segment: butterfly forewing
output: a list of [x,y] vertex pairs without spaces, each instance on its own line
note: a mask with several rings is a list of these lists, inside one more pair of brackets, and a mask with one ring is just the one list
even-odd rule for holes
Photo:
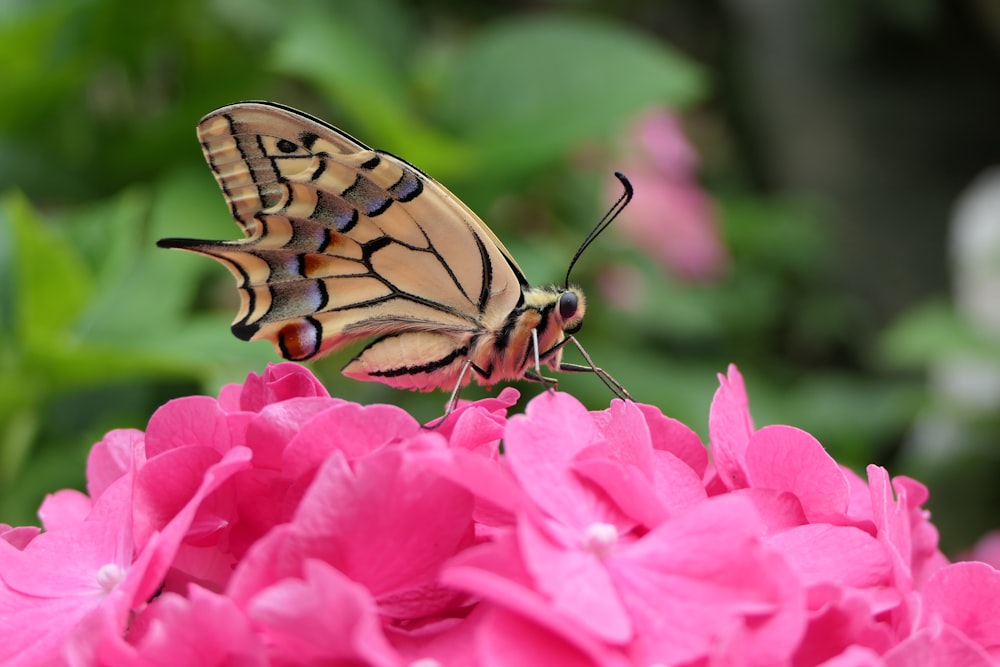
[[243,103],[219,109],[204,118],[197,129],[207,159],[246,238],[239,241],[214,242],[172,239],[163,244],[197,251],[221,259],[236,277],[243,300],[232,330],[242,339],[271,339],[286,358],[305,359],[334,350],[351,339],[392,334],[393,340],[371,346],[361,374],[399,387],[432,388],[455,380],[470,337],[499,327],[521,299],[525,280],[517,265],[490,230],[450,192],[405,161],[367,147],[338,130],[307,115],[270,103]]

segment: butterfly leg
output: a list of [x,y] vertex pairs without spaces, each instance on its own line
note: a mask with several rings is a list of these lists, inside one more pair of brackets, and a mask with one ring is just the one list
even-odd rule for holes
[[[543,375],[541,369],[541,357],[539,351],[538,335],[536,329],[532,329],[531,331],[533,358],[534,356],[534,368],[526,370],[524,374],[525,379],[542,383],[548,390],[555,391],[558,386],[558,380],[554,378],[550,378]],[[552,349],[558,349],[558,346]]]
[[558,388],[558,379],[545,376],[538,373],[533,369],[527,369],[523,374],[524,379],[534,382],[542,383],[548,389],[554,390]]
[[464,364],[449,398],[446,404],[445,413],[438,419],[422,426],[425,430],[434,430],[441,426],[453,411],[457,403],[464,380],[470,369],[474,368],[479,369],[473,363],[471,359],[467,359]]
[[568,336],[556,346],[552,350],[557,349],[571,341],[577,348],[587,363],[587,365],[582,365],[560,362],[559,370],[565,372],[591,372],[598,376],[601,380],[616,396],[625,400],[632,400],[628,391],[606,371],[601,368],[596,366],[585,349],[574,336]]

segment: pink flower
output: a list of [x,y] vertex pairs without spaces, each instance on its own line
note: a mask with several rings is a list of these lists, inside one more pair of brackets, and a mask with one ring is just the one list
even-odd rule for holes
[[129,641],[131,650],[114,663],[159,666],[184,665],[190,667],[208,667],[227,663],[256,667],[268,665],[267,653],[260,634],[252,625],[249,617],[228,597],[208,591],[193,584],[185,594],[163,593],[136,618],[129,630]]
[[754,426],[742,377],[731,367],[712,403],[707,449],[692,430],[651,406],[615,400],[606,411],[589,411],[569,395],[546,391],[530,402],[524,415],[505,416],[518,397],[511,388],[492,399],[462,404],[439,428],[428,430],[393,405],[362,406],[329,396],[306,369],[281,363],[222,390],[219,398],[189,397],[170,402],[154,414],[145,431],[113,431],[94,446],[88,464],[87,494],[65,490],[48,497],[39,511],[45,530],[0,526],[0,661],[13,665],[289,665],[350,664],[386,667],[557,665],[822,666],[996,665],[1000,654],[1000,574],[986,563],[948,563],[937,549],[936,532],[922,506],[928,494],[921,484],[870,465],[866,480],[837,464],[811,435],[790,426]]
[[[679,277],[692,280],[711,280],[723,274],[728,267],[728,255],[720,236],[713,203],[697,183],[695,171],[698,165],[698,156],[684,135],[678,118],[668,111],[656,109],[639,116],[628,131],[626,142],[627,154],[620,170],[628,176],[635,189],[633,201],[620,215],[621,230],[626,236]],[[617,198],[619,191],[617,184],[611,199]]]
[[993,531],[981,537],[971,551],[964,560],[975,560],[984,562],[989,564],[995,568],[1000,567],[1000,531]]
[[[143,523],[137,499],[159,482],[134,467],[104,489],[88,509],[86,500],[69,491],[48,498],[39,514],[52,518],[42,533],[20,548],[0,540],[0,635],[6,639],[0,645],[0,655],[9,665],[53,664],[61,654],[71,661],[86,664],[113,649],[127,626],[128,616],[153,596],[179,552],[183,539],[191,531],[202,503],[249,461],[249,451],[239,446],[209,462],[193,447],[171,458],[171,463],[185,467],[193,487],[171,516],[141,538],[136,531]],[[108,440],[116,440],[118,433],[111,433]],[[148,462],[156,468],[156,459]]]

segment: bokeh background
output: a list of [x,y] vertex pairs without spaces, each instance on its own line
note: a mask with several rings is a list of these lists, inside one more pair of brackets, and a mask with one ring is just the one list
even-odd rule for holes
[[[87,450],[109,428],[143,427],[157,406],[179,394],[211,393],[277,359],[268,343],[242,344],[228,333],[237,302],[229,273],[208,259],[155,248],[160,237],[236,238],[239,234],[193,136],[197,119],[217,106],[246,99],[274,100],[316,114],[373,146],[404,156],[446,184],[493,227],[535,284],[561,281],[576,246],[620,192],[611,172],[625,171],[638,188],[635,202],[583,257],[573,276],[589,294],[588,320],[579,337],[590,353],[635,395],[704,434],[717,374],[733,361],[745,373],[757,424],[788,423],[815,433],[837,459],[857,469],[873,461],[927,482],[944,549],[955,555],[1000,523],[1000,74],[1000,10],[993,0],[582,0],[555,2],[176,0],[0,0],[0,522],[29,524],[44,493],[82,483]],[[446,394],[417,395],[345,380],[338,374],[350,351],[312,365],[333,394],[362,402],[397,402],[425,420],[441,414]],[[594,377],[563,376],[561,386],[598,410],[612,397]],[[526,383],[521,400],[539,392]]]

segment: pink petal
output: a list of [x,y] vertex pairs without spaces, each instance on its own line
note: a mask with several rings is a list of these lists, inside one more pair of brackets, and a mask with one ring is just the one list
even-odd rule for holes
[[[366,450],[383,443],[387,438],[420,431],[414,420],[400,410],[389,406],[372,406],[365,408],[342,400],[319,397],[291,398],[265,407],[255,415],[246,430],[246,443],[254,450],[253,471],[237,479],[237,513],[239,520],[231,535],[233,554],[242,557],[250,546],[273,526],[290,520],[321,461],[321,457],[331,452],[331,447],[346,447],[347,451]],[[374,428],[357,442],[357,425],[349,421],[360,413],[370,417],[374,415],[385,416],[385,432]],[[342,430],[339,422],[341,417],[348,421]]]
[[590,655],[540,626],[512,613],[496,610],[479,629],[476,645],[478,657],[477,664],[487,667],[521,667],[529,665],[549,665],[563,667],[592,667],[596,666],[625,667],[631,664],[620,654],[615,654],[606,649],[599,656]]
[[749,484],[745,464],[746,450],[751,436],[755,430],[749,410],[749,404],[743,379],[735,365],[729,365],[727,376],[719,376],[720,386],[713,399],[710,410],[709,427],[712,455],[719,478],[728,489],[746,488]]
[[[65,664],[62,658],[66,639],[73,630],[98,604],[99,600],[95,599],[89,604],[81,604],[81,600],[74,596],[38,598],[21,594],[8,588],[0,577],[0,636],[3,640],[0,644],[0,663],[7,667],[32,667]],[[0,543],[0,572],[5,568],[2,559],[5,543]]]
[[521,548],[514,531],[500,532],[493,541],[472,547],[461,552],[447,562],[439,579],[446,585],[475,594],[478,598],[492,601],[499,605],[544,624],[565,619],[557,619],[550,613],[548,600],[533,589],[534,582],[522,559]]
[[[848,656],[866,657],[869,653],[880,655],[898,641],[888,624],[877,620],[869,603],[860,595],[844,595],[843,589],[829,587],[830,600],[817,611],[812,613],[807,630],[795,654],[795,664],[809,665],[820,664],[844,664]],[[864,648],[860,652],[853,650]]]
[[551,609],[574,623],[597,638],[620,645],[632,637],[632,626],[628,616],[620,602],[605,565],[599,557],[574,545],[568,547],[554,542],[529,521],[520,521],[518,527],[518,536],[526,569],[531,573],[536,588],[551,600]]
[[511,611],[554,633],[586,654],[594,657],[598,664],[619,664],[613,661],[609,663],[611,653],[606,645],[582,631],[571,619],[559,614],[553,614],[549,600],[533,589],[533,580],[521,561],[520,548],[512,532],[499,535],[493,542],[468,549],[455,557],[444,570],[441,579],[444,584],[472,592],[480,599],[490,601],[506,610]]
[[600,448],[601,457],[624,465],[633,467],[652,479],[653,452],[648,425],[643,414],[635,403],[615,399],[607,410],[592,413],[592,419],[603,437],[604,442]]
[[231,552],[234,558],[242,559],[253,544],[276,526],[289,522],[292,518],[305,490],[300,480],[291,480],[281,475],[277,470],[254,468],[238,475],[234,479],[236,506],[234,510],[236,523],[229,527],[228,541]]
[[857,588],[865,588],[891,585],[892,571],[890,561],[882,545],[873,537],[857,528],[837,526],[826,524],[812,524],[797,527],[769,536],[766,542],[770,547],[783,555],[804,586],[828,583]]
[[983,563],[971,562],[960,562],[945,567],[932,575],[923,589],[925,615],[939,615],[943,622],[956,629],[981,647],[993,650],[1000,650],[1000,572]]
[[270,664],[258,636],[243,612],[230,599],[193,585],[184,597],[170,593],[161,594],[133,623],[129,638],[135,646],[137,663],[150,666],[170,667],[177,665],[196,667],[211,667],[228,664],[261,667]]
[[5,524],[0,524],[0,538],[17,550],[22,550],[36,537],[41,533],[40,527],[32,526],[12,527]]
[[930,627],[922,628],[891,649],[883,656],[886,667],[920,667],[935,666],[960,667],[996,667],[997,662],[981,647],[953,627],[937,623]]
[[849,497],[849,485],[842,471],[817,440],[807,433],[794,427],[777,425],[765,427],[752,435],[747,446],[745,458],[749,481],[753,487],[792,492],[797,497],[810,521],[820,521],[834,517],[842,517],[847,510]]
[[938,550],[939,538],[937,529],[930,521],[930,513],[920,507],[929,500],[929,492],[926,486],[915,480],[905,476],[896,476],[892,481],[893,485],[898,491],[901,501],[907,509],[910,526],[911,552],[911,567],[914,581],[917,586],[922,586],[932,574],[948,564],[948,559]]
[[687,464],[700,477],[704,476],[708,462],[708,452],[697,435],[691,428],[676,420],[666,416],[655,406],[643,404],[636,404],[645,419],[650,435],[652,446],[657,450],[668,452]]
[[[140,547],[146,544],[152,534],[163,529],[190,501],[203,483],[206,473],[222,459],[219,452],[212,448],[197,446],[188,446],[167,451],[151,459],[135,476],[135,494],[133,502],[135,543]],[[228,498],[214,497],[222,506],[207,507],[203,502],[200,510],[203,520],[209,515],[216,517],[208,531],[209,535],[224,527],[232,517],[233,508]]]
[[706,499],[707,493],[701,481],[700,473],[695,469],[691,469],[689,461],[683,461],[670,452],[666,451],[657,451],[654,456],[654,489],[663,507],[671,513],[685,509]]
[[288,444],[311,419],[336,405],[334,400],[320,397],[304,397],[300,398],[290,398],[281,402],[267,405],[251,420],[246,430],[246,445],[254,451],[254,468],[281,471],[284,464],[284,451]]
[[906,509],[901,502],[897,503],[893,497],[893,491],[886,469],[870,464],[867,469],[872,502],[873,520],[876,526],[878,539],[884,544],[893,564],[895,585],[903,593],[910,591],[913,585],[912,572],[910,567],[912,546],[910,538],[910,527]]
[[801,594],[783,561],[768,554],[756,540],[763,528],[750,503],[736,495],[715,497],[674,517],[615,555],[608,563],[615,586],[637,630],[632,657],[641,664],[659,663],[676,664],[706,656],[711,648],[734,631],[733,623],[759,623],[772,618],[780,622],[766,627],[767,639],[754,649],[787,655],[795,646],[805,626],[800,603]]
[[819,664],[818,667],[885,667],[885,663],[880,655],[868,648],[857,646],[849,646],[844,652]]
[[[603,441],[580,451],[570,468],[606,493],[626,516],[649,527],[657,526],[668,513],[703,500],[706,496],[700,477],[703,468],[697,472],[667,449],[653,450],[649,429],[651,421],[658,427],[658,436],[677,435],[681,443],[691,444],[688,436],[694,437],[695,446],[701,452],[703,465],[707,456],[693,432],[678,428],[659,413],[644,413],[638,405],[615,400],[609,410],[594,414],[594,419],[603,434]],[[676,450],[697,459],[692,451],[681,445]]]
[[[656,451],[653,456],[652,479],[634,466],[624,465],[616,461],[591,455],[574,463],[572,469],[583,479],[604,491],[625,516],[649,528],[657,526],[671,513],[691,506],[704,500],[707,496],[701,480],[689,466],[668,452]],[[619,528],[624,529],[631,527],[628,523],[619,522]],[[591,448],[601,452],[602,447]]]
[[698,184],[694,171],[698,157],[684,136],[678,119],[664,110],[654,110],[639,117],[630,133],[631,153],[622,169],[630,178],[636,189],[632,204],[622,212],[620,228],[644,250],[652,253],[682,277],[701,279],[716,277],[728,266],[728,257],[720,236],[711,200]]
[[88,457],[87,466],[87,489],[91,498],[97,498],[108,486],[131,470],[145,462],[144,447],[144,432],[134,429],[117,429],[107,433],[102,440],[93,446]]
[[411,630],[404,627],[382,626],[387,638],[404,663],[409,667],[435,667],[447,665],[479,665],[476,655],[476,636],[484,618],[488,616],[487,605],[478,604],[464,617],[442,619]]
[[[402,585],[433,576],[442,562],[468,543],[471,533],[472,500],[468,493],[429,469],[422,461],[422,457],[386,450],[358,462],[351,477],[343,477],[343,467],[331,467],[332,476],[324,479],[318,478],[300,506],[295,522],[309,528],[312,537],[328,541],[323,550],[333,558],[339,569],[358,581],[368,584],[375,594],[392,591]],[[392,538],[393,550],[385,550],[386,537]],[[420,437],[437,441],[432,435],[424,435]]]
[[45,530],[50,532],[64,528],[69,528],[83,521],[92,510],[92,503],[90,498],[81,492],[67,489],[48,495],[43,501],[38,511],[38,515]]
[[[618,462],[601,458],[586,458],[573,464],[573,469],[581,479],[589,482],[606,493],[611,501],[629,518],[648,527],[656,527],[667,515],[667,509],[657,494],[658,488],[654,486],[653,481],[634,466],[624,465]],[[693,478],[693,473],[682,463],[680,489],[664,486],[664,491],[680,490],[682,494],[691,490],[690,478],[683,478],[683,469]],[[695,494],[699,490],[703,492],[699,480],[694,479],[696,486]]]
[[751,502],[764,525],[764,535],[771,535],[808,523],[798,498],[790,492],[770,489],[749,488],[740,490],[736,493]]
[[218,402],[221,409],[227,413],[236,413],[244,411],[241,403],[242,395],[244,391],[244,385],[237,383],[230,383],[223,386],[218,393]]
[[877,534],[873,519],[872,502],[872,496],[867,481],[849,468],[841,466],[842,471],[849,484],[849,501],[845,523],[855,526],[873,535]]
[[263,375],[249,374],[244,384],[240,399],[240,409],[244,411],[259,412],[267,405],[294,398],[315,397],[328,399],[329,395],[325,388],[308,369],[301,365],[289,362],[275,364],[269,364]]
[[526,493],[540,509],[567,526],[582,531],[595,522],[619,524],[622,518],[616,507],[607,501],[603,494],[580,480],[570,469],[570,464],[582,450],[603,440],[591,414],[574,398],[565,393],[544,392],[528,403],[526,414],[513,417],[508,423],[504,442],[507,462]]
[[531,511],[532,503],[513,477],[508,467],[501,465],[496,461],[462,449],[453,451],[453,460],[447,463],[431,461],[429,465],[438,473],[475,495],[474,519],[479,529],[513,526],[516,513]]
[[[471,494],[439,475],[424,460],[440,456],[436,451],[409,452],[397,446],[384,449],[356,461],[352,471],[341,455],[331,456],[319,470],[290,524],[271,531],[253,546],[236,571],[229,590],[237,601],[245,600],[262,587],[286,577],[301,577],[302,562],[313,557],[331,564],[352,579],[368,587],[387,613],[407,614],[422,613],[451,602],[426,586],[433,583],[442,562],[469,544],[473,535]],[[407,444],[424,443],[437,450],[446,451],[439,436],[424,433]],[[409,600],[397,597],[405,593],[413,594]]]
[[499,455],[499,442],[503,435],[507,412],[519,399],[519,393],[514,387],[505,387],[496,398],[487,398],[472,402],[461,401],[454,413],[435,430],[448,440],[452,448],[475,451],[495,460]]
[[196,446],[215,448],[220,454],[231,448],[229,428],[226,421],[226,415],[221,409],[215,399],[204,396],[189,396],[170,401],[156,411],[149,420],[145,440],[146,457],[150,458],[174,448]]
[[332,451],[341,451],[349,461],[369,454],[392,440],[413,437],[421,432],[420,426],[414,418],[398,407],[389,405],[362,406],[354,403],[343,402],[332,406],[313,416],[299,428],[282,452],[282,471],[288,477],[295,478],[315,470]]
[[41,533],[21,550],[16,550],[5,542],[0,542],[0,570],[3,580],[12,591],[38,599],[51,598],[72,598],[88,609],[98,605],[103,592],[97,573],[106,565],[113,565],[124,572],[132,562],[132,546],[130,528],[130,507],[131,479],[123,478],[102,496],[100,505],[87,520],[54,531]]
[[402,667],[402,662],[383,636],[375,604],[367,591],[326,563],[314,559],[303,562],[303,579],[285,579],[262,591],[251,600],[248,611],[270,649],[273,661],[279,664],[361,664],[390,667]]
[[108,637],[112,631],[120,637],[129,610],[137,598],[144,599],[156,588],[144,589],[143,584],[148,569],[146,563],[132,563],[131,506],[132,479],[130,475],[121,478],[106,489],[84,521],[59,530],[40,534],[20,551],[0,540],[0,571],[3,583],[0,587],[0,636],[6,639],[0,643],[0,658],[17,656],[16,664],[23,660],[28,664],[50,664],[62,653],[68,640],[82,628],[85,619],[93,619],[94,641]]
[[183,507],[178,510],[161,530],[151,536],[129,574],[143,577],[141,583],[137,585],[137,596],[141,599],[147,599],[153,595],[163,581],[183,541],[191,532],[197,518],[204,513],[205,509],[214,507],[211,502],[206,503],[237,474],[249,468],[251,453],[246,447],[234,447],[218,461],[205,470],[199,485],[192,493]]

